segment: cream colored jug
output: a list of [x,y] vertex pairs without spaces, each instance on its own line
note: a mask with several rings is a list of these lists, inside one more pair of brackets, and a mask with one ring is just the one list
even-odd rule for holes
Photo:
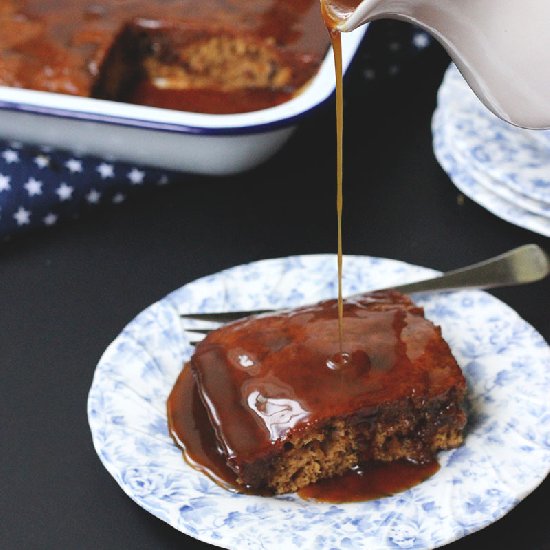
[[410,22],[424,29],[442,44],[480,100],[497,116],[515,125],[527,128],[550,128],[550,0],[362,0],[321,0],[323,11],[327,20],[334,29],[343,32],[351,31],[366,22],[383,18],[392,18]]

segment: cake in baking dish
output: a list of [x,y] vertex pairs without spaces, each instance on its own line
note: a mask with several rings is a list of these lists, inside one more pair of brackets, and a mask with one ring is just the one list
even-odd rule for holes
[[464,377],[438,327],[424,317],[423,311],[406,296],[394,291],[379,291],[344,301],[343,341],[339,337],[336,300],[325,301],[313,306],[256,316],[232,323],[210,333],[197,347],[190,363],[199,394],[215,434],[218,447],[241,488],[264,493],[283,493],[295,491],[321,479],[338,475],[370,461],[390,462],[404,459],[418,463],[430,461],[438,450],[453,448],[462,443],[466,416],[462,407],[466,386]]
[[296,95],[316,72],[327,50],[329,39],[321,17],[318,0],[178,0],[0,0],[0,85],[10,86],[200,112],[215,113],[245,112],[278,104]]

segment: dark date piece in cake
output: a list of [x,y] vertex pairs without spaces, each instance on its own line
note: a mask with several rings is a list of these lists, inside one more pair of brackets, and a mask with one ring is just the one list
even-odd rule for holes
[[[401,460],[423,463],[432,461],[437,451],[456,447],[462,443],[466,416],[462,407],[466,386],[464,377],[438,327],[425,318],[422,310],[406,296],[394,291],[367,293],[344,303],[343,342],[339,340],[337,302],[332,299],[312,306],[252,317],[229,324],[211,333],[198,345],[190,363],[198,394],[215,435],[218,451],[234,474],[237,485],[247,490],[276,493],[292,492],[324,478],[332,477],[373,461],[386,462]],[[186,434],[175,434],[184,448]]]

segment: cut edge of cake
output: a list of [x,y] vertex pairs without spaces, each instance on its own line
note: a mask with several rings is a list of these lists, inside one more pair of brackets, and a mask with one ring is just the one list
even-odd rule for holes
[[387,462],[402,460],[423,464],[432,460],[438,451],[455,448],[463,444],[463,429],[466,423],[466,415],[461,405],[464,395],[464,389],[452,389],[445,398],[432,400],[427,403],[415,403],[415,399],[407,399],[402,402],[381,406],[376,413],[363,416],[359,413],[343,418],[334,418],[316,427],[309,427],[291,434],[288,439],[282,441],[276,452],[257,461],[242,464],[237,467],[238,483],[249,489],[272,492],[278,494],[294,492],[321,479],[341,475],[351,469],[365,465],[372,461]]
[[[463,433],[467,420],[464,404],[467,386],[460,368],[441,332],[441,328],[425,318],[423,308],[416,306],[408,296],[393,292],[395,296],[399,295],[403,301],[401,305],[430,323],[443,354],[439,364],[452,368],[453,382],[440,387],[437,393],[428,397],[416,394],[414,388],[397,400],[380,403],[374,407],[359,407],[350,414],[320,419],[316,422],[303,422],[275,441],[270,450],[249,460],[236,456],[225,455],[227,466],[236,473],[238,484],[246,491],[279,494],[293,492],[322,479],[341,475],[349,470],[366,465],[370,462],[390,462],[404,460],[419,464],[425,464],[434,460],[438,452],[455,448],[463,443],[464,437]],[[203,403],[210,417],[209,404],[201,386],[201,377],[193,365],[193,357],[190,362]],[[218,438],[219,448],[224,449],[224,443]]]

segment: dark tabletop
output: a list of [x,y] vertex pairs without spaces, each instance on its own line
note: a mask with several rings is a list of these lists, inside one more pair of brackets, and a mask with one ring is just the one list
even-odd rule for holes
[[[106,347],[136,314],[171,291],[196,278],[244,262],[286,255],[336,252],[334,111],[332,102],[305,120],[283,150],[259,169],[226,179],[181,175],[170,185],[140,192],[118,207],[103,209],[53,228],[17,236],[0,246],[0,346],[1,352],[0,415],[0,549],[164,549],[209,546],[183,535],[140,508],[125,495],[100,462],[93,448],[86,412],[87,396],[97,362]],[[346,79],[345,140],[344,253],[379,256],[444,270],[481,260],[530,241],[550,249],[549,239],[502,220],[461,195],[433,157],[430,126],[438,86],[449,60],[439,46],[431,46],[395,70],[373,81],[365,78],[368,53],[363,49]],[[445,547],[451,550],[495,548],[550,549],[549,478],[505,517],[482,531]],[[549,280],[524,287],[493,291],[550,341]]]

